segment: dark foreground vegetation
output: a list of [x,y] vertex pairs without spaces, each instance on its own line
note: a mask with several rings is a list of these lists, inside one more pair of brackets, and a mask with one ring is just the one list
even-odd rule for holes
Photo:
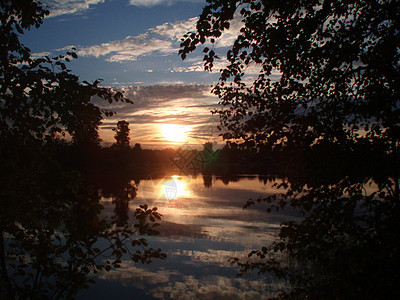
[[[35,0],[0,1],[0,173],[0,299],[58,299],[73,298],[79,290],[87,288],[92,281],[90,274],[107,271],[120,267],[122,257],[131,259],[136,262],[149,263],[155,258],[163,259],[167,256],[158,249],[152,249],[141,235],[152,235],[157,233],[154,229],[161,217],[155,208],[145,206],[137,207],[132,222],[119,218],[108,218],[102,215],[99,190],[103,184],[94,171],[87,171],[86,166],[102,163],[96,159],[99,144],[98,127],[103,117],[114,114],[91,103],[93,97],[110,102],[118,101],[131,102],[117,91],[99,86],[99,81],[82,83],[66,67],[67,62],[77,57],[73,51],[57,57],[32,58],[29,49],[20,43],[19,36],[27,30],[40,26],[48,11]],[[127,199],[134,197],[134,189],[127,191],[123,185],[115,185]],[[69,146],[65,141],[67,136],[73,146]],[[121,182],[121,178],[113,182]]]
[[[400,297],[400,279],[398,269],[400,265],[400,191],[399,187],[400,115],[400,3],[396,0],[381,1],[343,0],[270,1],[240,0],[208,0],[200,16],[195,30],[186,34],[182,39],[180,54],[183,59],[198,47],[204,52],[204,70],[212,70],[221,57],[227,57],[227,66],[220,70],[220,78],[212,92],[219,97],[221,108],[214,111],[220,118],[224,138],[281,155],[278,169],[288,180],[281,184],[282,193],[257,200],[266,204],[268,213],[290,206],[305,216],[302,222],[282,224],[279,239],[273,244],[251,252],[247,262],[232,258],[231,262],[239,267],[241,274],[253,270],[272,273],[281,278],[286,278],[292,284],[278,297],[300,299],[394,299]],[[236,39],[227,52],[218,53],[218,39],[231,28],[239,28]],[[257,75],[246,73],[255,68],[259,70]],[[279,260],[280,255],[287,256],[288,260]],[[249,201],[246,206],[253,205],[255,201]]]

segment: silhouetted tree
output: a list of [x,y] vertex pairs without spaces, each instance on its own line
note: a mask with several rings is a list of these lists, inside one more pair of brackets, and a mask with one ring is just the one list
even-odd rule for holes
[[209,142],[206,142],[203,146],[203,152],[213,152],[213,143]]
[[122,121],[118,121],[116,129],[113,129],[116,133],[114,137],[116,140],[115,146],[119,149],[129,149],[129,143],[130,139],[129,134],[130,130],[129,127],[129,123],[123,120]]
[[207,172],[211,168],[215,165],[219,158],[219,150],[215,151],[213,150],[214,144],[211,142],[207,142],[203,145],[203,149],[200,154],[200,158],[202,163],[202,166],[203,170]]
[[76,121],[69,128],[72,134],[72,141],[79,147],[85,147],[100,146],[100,138],[98,132],[99,125],[101,124],[102,117],[100,109],[96,106],[94,104],[90,103],[90,99],[88,99],[87,104],[83,107],[78,110],[75,114]]
[[134,148],[132,148],[136,151],[141,151],[142,150],[141,145],[140,143],[135,143]]
[[[0,299],[28,299],[71,298],[81,289],[87,287],[90,281],[87,276],[91,272],[106,271],[120,266],[122,254],[126,253],[135,261],[148,262],[151,257],[165,257],[161,250],[148,249],[144,252],[131,253],[133,247],[147,245],[143,240],[134,238],[133,234],[152,234],[152,220],[159,219],[161,215],[145,206],[136,209],[136,227],[113,228],[113,224],[99,216],[102,207],[99,202],[98,187],[93,183],[93,179],[85,177],[73,167],[74,160],[68,158],[69,152],[66,143],[61,142],[64,136],[70,135],[76,144],[98,144],[98,126],[103,115],[110,116],[110,111],[100,109],[91,103],[93,96],[111,102],[116,101],[131,102],[119,92],[99,86],[98,80],[92,83],[82,82],[68,70],[65,63],[78,56],[73,52],[67,52],[64,56],[32,58],[30,50],[20,43],[19,36],[27,30],[40,25],[49,12],[35,0],[6,1],[0,0],[0,208]],[[96,246],[100,239],[109,244],[100,249]],[[106,254],[107,262],[101,260]]]
[[[205,70],[211,70],[217,59],[216,41],[231,27],[240,27],[236,40],[226,54],[228,65],[222,69],[220,79],[213,89],[223,107],[214,111],[220,118],[224,138],[252,142],[263,149],[268,148],[280,156],[281,170],[289,180],[281,183],[282,193],[258,201],[268,202],[268,211],[281,209],[288,205],[297,209],[306,216],[299,224],[287,223],[282,226],[279,240],[271,246],[251,253],[261,260],[244,263],[234,260],[244,271],[254,268],[290,277],[294,287],[285,295],[301,298],[390,298],[399,296],[400,277],[391,275],[400,264],[399,210],[400,80],[400,1],[332,1],[328,0],[298,1],[209,0],[197,23],[196,31],[187,33],[182,40],[180,53],[183,59],[200,44],[207,43],[212,46],[203,47]],[[275,259],[274,251],[288,254],[297,263],[291,268]],[[260,69],[256,80],[246,76],[246,70]],[[365,193],[366,184],[377,186],[374,192]]]

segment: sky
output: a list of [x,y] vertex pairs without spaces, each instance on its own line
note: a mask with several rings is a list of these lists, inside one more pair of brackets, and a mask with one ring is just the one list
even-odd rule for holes
[[[209,112],[217,107],[218,100],[211,92],[211,87],[218,79],[219,75],[218,71],[208,72],[203,70],[201,49],[191,54],[183,61],[178,55],[180,40],[185,33],[195,29],[196,21],[206,3],[204,0],[42,0],[49,8],[50,14],[39,29],[33,29],[20,38],[24,45],[31,49],[33,56],[56,55],[64,53],[75,47],[79,58],[68,64],[68,68],[83,81],[93,82],[97,79],[103,79],[102,85],[121,89],[135,104],[117,104],[112,107],[118,115],[104,120],[99,132],[105,146],[115,142],[113,129],[119,120],[126,120],[130,125],[131,146],[139,142],[143,148],[157,148],[174,147],[184,145],[199,145],[209,142],[222,143],[217,129],[218,117]],[[232,26],[231,31],[223,35],[217,43],[217,48],[221,50],[221,61],[216,64],[215,71],[223,66],[227,47],[232,45],[238,26]]]

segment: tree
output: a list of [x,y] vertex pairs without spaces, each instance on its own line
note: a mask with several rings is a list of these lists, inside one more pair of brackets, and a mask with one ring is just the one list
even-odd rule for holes
[[[264,261],[259,263],[233,261],[241,266],[243,271],[253,268],[291,277],[295,286],[287,295],[302,297],[330,298],[357,297],[392,297],[399,294],[399,276],[391,276],[394,266],[399,266],[399,236],[396,228],[399,224],[399,172],[400,112],[399,108],[400,92],[400,1],[363,1],[359,0],[341,1],[320,0],[298,1],[209,0],[197,23],[196,31],[187,33],[182,40],[180,54],[183,59],[201,44],[208,44],[203,49],[205,70],[211,70],[218,58],[215,47],[218,39],[235,24],[242,25],[232,48],[226,52],[227,66],[221,70],[220,79],[213,89],[223,107],[212,112],[219,115],[224,138],[253,142],[261,149],[268,149],[279,154],[282,173],[289,180],[281,183],[282,193],[258,201],[268,203],[268,211],[281,209],[290,204],[306,216],[299,224],[288,223],[282,225],[279,242],[251,253]],[[287,268],[270,254],[276,251],[286,253],[299,264],[305,262],[314,268]],[[256,79],[246,76],[246,71],[254,67],[260,69]],[[375,186],[375,191],[368,193],[364,192],[367,184]],[[372,286],[380,288],[373,291]]]
[[133,150],[138,151],[142,151],[141,144],[139,143],[135,143]]
[[25,141],[30,140],[50,140],[67,134],[71,135],[76,142],[81,142],[89,136],[89,139],[95,139],[93,131],[97,130],[103,115],[110,116],[113,112],[106,110],[101,110],[90,102],[96,96],[109,102],[118,101],[132,102],[128,99],[124,98],[121,92],[99,86],[100,81],[96,79],[93,83],[79,82],[78,77],[72,74],[67,68],[65,63],[77,57],[73,47],[71,52],[51,58],[47,56],[35,59],[31,57],[30,50],[19,42],[18,35],[33,27],[39,27],[49,12],[36,1],[30,0],[23,0],[18,2],[0,1],[1,36],[2,44],[0,48],[0,89],[1,93],[0,120],[0,138],[6,138],[10,136],[17,137]]
[[[34,27],[39,27],[49,12],[38,2],[33,0],[8,1],[0,0],[0,98],[0,291],[0,299],[28,298],[43,299],[73,297],[79,289],[86,288],[90,282],[87,276],[90,272],[106,271],[120,266],[122,254],[128,255],[135,261],[148,262],[152,257],[165,258],[160,249],[146,248],[147,243],[144,239],[134,238],[136,234],[154,234],[153,220],[160,219],[160,214],[146,205],[136,210],[136,225],[132,226],[115,227],[113,223],[102,217],[100,199],[95,179],[87,177],[74,166],[75,160],[64,137],[70,136],[76,145],[98,144],[98,126],[103,116],[113,115],[111,111],[101,110],[91,102],[96,97],[110,102],[117,101],[131,102],[117,91],[99,86],[100,81],[82,82],[66,68],[66,63],[78,56],[73,52],[68,52],[64,56],[32,58],[29,49],[20,43],[18,36]],[[101,249],[97,247],[99,240],[109,245]],[[133,253],[134,247],[144,248]],[[102,256],[108,256],[106,264]]]
[[113,129],[116,133],[114,137],[116,140],[115,146],[119,149],[129,149],[129,143],[130,139],[129,134],[130,130],[129,127],[129,123],[123,120],[122,121],[118,121],[116,129]]

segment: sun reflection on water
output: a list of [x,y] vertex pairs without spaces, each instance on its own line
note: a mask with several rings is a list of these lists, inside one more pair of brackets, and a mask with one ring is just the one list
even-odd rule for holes
[[162,184],[162,190],[163,196],[169,200],[173,200],[179,198],[179,197],[188,196],[189,192],[188,190],[187,183],[178,176],[174,175],[171,179]]

